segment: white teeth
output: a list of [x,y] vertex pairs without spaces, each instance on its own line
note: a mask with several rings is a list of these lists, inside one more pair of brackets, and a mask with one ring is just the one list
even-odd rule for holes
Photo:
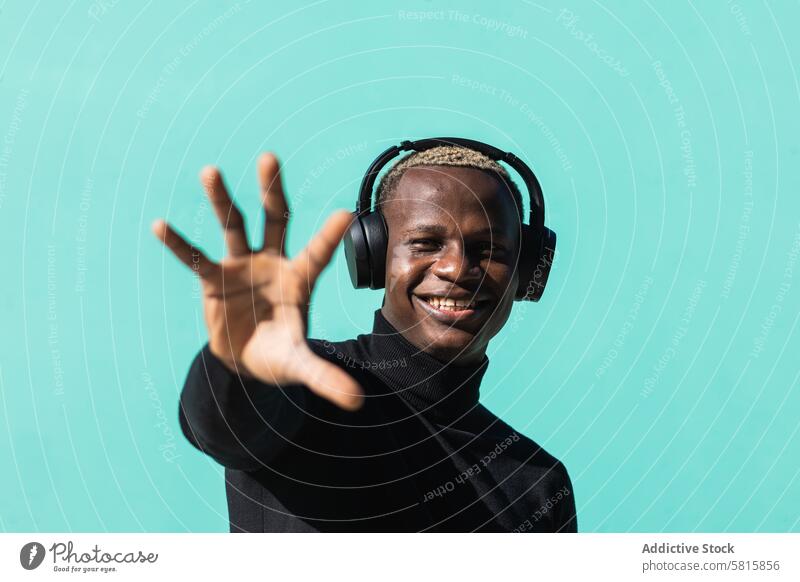
[[462,300],[458,300],[442,297],[428,297],[426,299],[428,303],[437,309],[445,311],[457,311],[474,308],[476,304],[472,301]]

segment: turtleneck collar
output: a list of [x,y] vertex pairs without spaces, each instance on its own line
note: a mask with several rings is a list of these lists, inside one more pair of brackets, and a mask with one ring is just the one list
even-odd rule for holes
[[457,365],[441,361],[419,349],[406,339],[383,315],[380,308],[375,313],[372,333],[362,337],[371,362],[373,372],[421,413],[452,417],[465,413],[478,404],[480,384],[490,361],[486,355],[478,365]]

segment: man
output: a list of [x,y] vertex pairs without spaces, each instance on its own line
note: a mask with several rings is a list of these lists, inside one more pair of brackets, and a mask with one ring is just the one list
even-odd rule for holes
[[161,220],[153,224],[154,233],[202,279],[209,342],[195,358],[181,395],[180,424],[188,441],[226,467],[226,485],[231,531],[577,531],[572,485],[565,467],[530,439],[515,431],[479,403],[479,386],[488,365],[486,346],[508,320],[518,283],[515,259],[520,242],[521,198],[505,169],[485,155],[464,147],[442,146],[411,154],[395,164],[378,185],[377,203],[387,225],[386,291],[382,307],[375,312],[373,332],[341,343],[306,337],[309,300],[314,284],[353,220],[350,212],[335,212],[297,258],[287,259],[284,249],[288,211],[275,155],[261,155],[257,167],[266,217],[263,249],[250,250],[241,214],[231,200],[217,169],[204,168],[200,178],[223,226],[228,256],[216,265]]

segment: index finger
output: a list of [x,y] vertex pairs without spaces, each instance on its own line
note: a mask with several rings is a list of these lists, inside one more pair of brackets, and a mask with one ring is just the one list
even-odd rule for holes
[[330,261],[334,252],[353,220],[353,214],[345,210],[339,210],[330,216],[320,230],[298,256],[290,262],[304,280],[306,284],[306,289],[311,290],[320,274]]

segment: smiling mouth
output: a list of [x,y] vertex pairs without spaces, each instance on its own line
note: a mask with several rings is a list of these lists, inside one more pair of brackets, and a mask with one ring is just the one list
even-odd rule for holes
[[443,297],[432,296],[423,298],[427,303],[436,309],[443,311],[447,311],[451,312],[471,310],[477,306],[478,302],[471,300],[454,299]]
[[455,299],[447,297],[437,296],[421,296],[416,294],[412,296],[432,315],[439,319],[448,321],[468,318],[482,312],[484,307],[491,302],[486,299]]

